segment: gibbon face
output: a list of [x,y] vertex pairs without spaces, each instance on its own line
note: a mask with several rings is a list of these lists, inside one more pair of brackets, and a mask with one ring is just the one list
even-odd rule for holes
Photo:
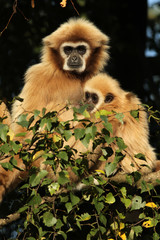
[[63,24],[54,32],[48,36],[43,39],[44,47],[42,57],[42,62],[47,62],[51,63],[52,62],[56,69],[60,70],[64,73],[65,71],[69,77],[70,73],[72,78],[75,74],[82,75],[82,78],[86,76],[92,76],[99,72],[99,71],[103,69],[109,57],[107,51],[109,38],[104,34],[95,26],[90,22],[86,20],[82,19],[70,19],[69,21]]
[[78,73],[85,71],[86,67],[86,63],[89,56],[90,56],[91,50],[89,45],[85,42],[78,42],[74,43],[70,42],[64,42],[60,47],[60,54],[63,59],[63,70],[68,71],[74,71]]
[[120,87],[118,82],[109,76],[105,74],[98,74],[98,75],[89,80],[85,83],[84,90],[84,102],[88,104],[88,111],[92,113],[96,111],[101,109],[114,110],[117,108],[120,108],[121,105],[127,97],[127,94]]

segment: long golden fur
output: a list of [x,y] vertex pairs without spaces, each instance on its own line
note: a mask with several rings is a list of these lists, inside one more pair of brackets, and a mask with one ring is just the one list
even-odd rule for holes
[[[124,91],[119,85],[118,81],[109,76],[105,74],[99,74],[86,82],[84,88],[84,92],[96,93],[99,97],[99,101],[95,107],[91,114],[91,121],[97,121],[94,116],[94,111],[104,109],[110,112],[114,111],[112,114],[108,115],[108,121],[112,124],[113,130],[111,136],[115,137],[116,136],[122,138],[127,147],[123,152],[125,155],[124,159],[119,163],[119,167],[122,171],[122,173],[131,173],[137,170],[143,174],[146,174],[154,170],[156,166],[156,156],[154,150],[149,142],[149,130],[147,118],[147,114],[144,109],[141,102],[134,93]],[[106,162],[102,162],[94,159],[94,163],[91,164],[93,170],[96,169],[100,169],[104,170]],[[139,119],[137,120],[131,116],[130,111],[132,110],[136,110],[139,109]],[[112,101],[107,103],[104,102],[105,96],[108,94],[112,94],[114,97]],[[119,113],[123,113],[124,116],[122,124],[116,117],[114,112]],[[134,156],[139,153],[141,153],[145,155],[146,160],[140,160]],[[103,124],[98,124],[97,127],[100,132],[103,127]],[[106,161],[112,162],[114,158],[114,154]],[[115,144],[111,144],[112,149],[115,151],[117,148]],[[80,151],[80,147],[75,142],[74,146]],[[81,143],[82,151],[86,151],[85,150]]]
[[[107,51],[108,47],[108,37],[104,34],[91,23],[89,21],[82,19],[70,19],[69,21],[63,24],[53,33],[43,39],[44,46],[42,52],[41,63],[31,66],[25,74],[25,84],[19,96],[24,99],[23,103],[16,101],[13,106],[12,111],[12,118],[13,120],[17,119],[19,115],[26,112],[30,112],[36,109],[41,110],[45,107],[49,111],[58,110],[68,102],[75,103],[79,102],[83,98],[82,84],[88,80],[88,79],[102,70],[108,59],[108,55]],[[59,50],[60,46],[65,42],[76,42],[83,41],[89,44],[91,51],[86,64],[86,69],[80,73],[73,72],[63,70],[63,59],[60,55]],[[16,124],[13,124],[13,131],[16,133],[24,130]]]
[[0,105],[0,118],[2,119],[2,123],[5,124],[9,125],[10,127],[11,121],[11,117],[8,109],[5,103],[3,102],[1,102]]
[[[83,19],[70,19],[69,21],[63,24],[54,32],[43,39],[43,45],[42,54],[40,63],[32,66],[26,71],[25,77],[24,86],[19,96],[23,98],[23,102],[15,101],[12,110],[12,129],[15,134],[25,131],[21,126],[16,123],[20,114],[27,113],[29,118],[32,111],[36,109],[41,111],[45,107],[47,112],[56,110],[58,111],[69,102],[76,105],[83,97],[83,89],[82,85],[91,77],[101,71],[104,67],[109,57],[107,51],[109,38],[90,22]],[[60,46],[66,42],[85,42],[90,49],[89,54],[87,56],[85,69],[81,72],[71,71],[65,71],[63,68],[63,58],[60,54]],[[0,165],[0,203],[6,191],[13,189],[20,180],[20,174],[25,177],[25,172],[21,172],[15,169],[12,172],[4,170]],[[18,167],[26,169],[21,159],[17,157]],[[70,112],[69,115],[70,116],[63,114],[63,120],[66,120],[71,117]],[[23,141],[23,138],[18,138],[18,140]],[[36,165],[40,165],[39,161]],[[26,138],[31,137],[27,135]],[[10,160],[6,159],[5,162]]]

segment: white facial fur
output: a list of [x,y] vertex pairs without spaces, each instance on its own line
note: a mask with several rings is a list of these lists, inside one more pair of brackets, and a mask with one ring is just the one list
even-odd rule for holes
[[84,91],[84,92],[95,93],[97,94],[99,98],[98,102],[95,106],[95,108],[90,112],[92,113],[97,111],[104,102],[104,97],[102,93],[96,89],[94,89],[88,86],[85,86]]
[[63,50],[65,46],[70,46],[75,48],[80,45],[84,45],[86,48],[86,53],[82,56],[80,56],[81,59],[83,64],[82,65],[81,67],[76,69],[77,72],[83,72],[85,70],[86,66],[86,61],[89,56],[91,51],[90,47],[86,42],[80,41],[75,43],[71,42],[67,42],[63,43],[60,47],[60,53],[64,60],[63,70],[68,71],[75,71],[74,67],[73,69],[67,65],[67,61],[69,57],[69,56],[66,55]]

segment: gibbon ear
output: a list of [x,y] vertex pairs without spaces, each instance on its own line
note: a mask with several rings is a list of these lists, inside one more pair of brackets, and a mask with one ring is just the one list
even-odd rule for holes
[[[108,45],[109,41],[110,40],[108,36],[105,36],[105,39],[104,39],[100,41],[100,45]],[[107,46],[107,49],[111,47]]]
[[50,35],[42,39],[43,44],[49,47],[51,46],[51,42]]
[[131,98],[135,98],[136,97],[134,93],[130,92],[129,91],[126,95],[126,97],[129,101]]

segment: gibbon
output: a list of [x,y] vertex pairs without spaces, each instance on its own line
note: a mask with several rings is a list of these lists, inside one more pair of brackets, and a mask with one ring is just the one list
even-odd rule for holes
[[[124,91],[120,86],[119,82],[108,75],[103,73],[101,73],[88,80],[84,85],[84,103],[88,105],[87,109],[90,114],[89,121],[96,123],[97,131],[102,135],[101,131],[104,127],[103,122],[95,116],[96,111],[105,110],[108,112],[108,121],[112,124],[113,131],[110,135],[110,137],[121,137],[127,147],[122,152],[124,157],[117,165],[117,167],[112,174],[129,174],[138,170],[143,175],[149,174],[151,172],[160,170],[160,161],[156,161],[156,155],[152,147],[149,142],[149,128],[147,118],[147,114],[141,102],[137,96],[131,92]],[[101,170],[105,171],[106,163],[110,163],[114,161],[115,156],[115,152],[118,148],[115,141],[108,145],[107,143],[101,144],[94,149],[93,148],[93,143],[91,140],[87,149],[80,140],[76,140],[73,135],[66,143],[72,148],[76,149],[75,159],[79,157],[81,153],[90,152],[87,156],[89,173],[92,174],[97,170]],[[102,148],[102,147],[110,146],[114,153],[105,160],[107,161],[100,161],[99,159],[102,154]],[[76,189],[79,190],[85,186],[80,183],[80,178],[74,174],[70,167],[68,170],[70,180],[77,183]],[[134,110],[138,110],[139,115],[137,120],[129,113]],[[116,117],[116,113],[123,113],[123,121],[119,121]],[[140,153],[144,155],[146,159],[139,159],[134,156]],[[74,128],[82,128],[84,127],[82,123],[78,123]]]
[[[147,114],[144,109],[141,102],[136,95],[130,92],[127,92],[122,89],[119,84],[118,81],[106,74],[101,73],[91,79],[85,83],[84,88],[84,94],[85,102],[89,104],[88,110],[91,114],[91,121],[97,121],[94,116],[94,113],[98,110],[107,110],[107,112],[111,112],[108,116],[108,121],[112,124],[113,132],[110,137],[121,137],[124,141],[127,147],[123,153],[125,156],[123,160],[119,162],[118,168],[121,169],[121,173],[131,173],[138,170],[142,174],[147,174],[155,169],[157,164],[156,159],[156,155],[152,147],[149,142],[149,130],[147,118]],[[104,170],[105,168],[106,162],[99,161],[97,159],[91,162],[91,169],[99,169]],[[138,120],[131,116],[130,111],[132,110],[139,110],[139,116]],[[116,113],[124,113],[123,122],[120,122],[116,117]],[[139,153],[141,153],[145,156],[145,160],[142,160],[135,157],[135,155]],[[96,126],[98,131],[102,130],[104,127],[102,123],[98,123]],[[106,160],[111,163],[114,158],[114,154]],[[111,143],[111,146],[114,151],[116,150],[116,144]],[[80,143],[75,143],[74,146],[76,148],[80,151],[78,144]],[[84,148],[81,143],[81,145],[84,152]]]
[[[60,111],[67,103],[76,104],[82,99],[83,95],[82,85],[90,78],[99,72],[103,69],[109,57],[107,51],[109,38],[90,22],[83,19],[70,19],[69,21],[63,24],[54,32],[42,40],[44,45],[42,50],[41,63],[31,66],[25,74],[25,84],[19,96],[23,99],[22,103],[17,101],[13,104],[12,113],[12,118],[14,122],[21,113],[29,113],[36,109],[41,111],[45,107],[47,112],[55,110]],[[15,122],[12,127],[14,132],[18,133],[23,131],[23,128]],[[67,119],[66,114],[65,117]]]
[[[26,72],[25,77],[24,86],[19,96],[23,99],[23,102],[16,100],[13,105],[12,110],[12,129],[15,135],[26,131],[23,127],[17,124],[19,115],[28,113],[28,118],[32,116],[32,112],[36,109],[41,111],[45,107],[47,112],[52,111],[58,111],[64,108],[66,104],[70,103],[73,105],[79,104],[79,102],[83,97],[83,84],[90,78],[101,71],[102,71],[109,58],[108,51],[107,53],[109,38],[103,33],[92,23],[83,19],[70,19],[69,21],[63,24],[55,31],[43,39],[43,46],[41,58],[41,63],[31,66]],[[21,172],[15,168],[13,171],[7,171],[0,166],[0,203],[6,191],[13,189],[23,176],[21,178],[20,174],[25,176],[25,171]],[[72,118],[72,113],[70,111],[61,115],[62,120],[65,121]],[[25,169],[25,166],[21,159],[15,157],[18,163],[18,167]],[[23,137],[15,137],[16,140],[23,141]],[[25,136],[25,138],[32,138],[30,134]],[[37,161],[37,165],[40,166],[41,160]],[[7,158],[5,162],[10,161]]]

